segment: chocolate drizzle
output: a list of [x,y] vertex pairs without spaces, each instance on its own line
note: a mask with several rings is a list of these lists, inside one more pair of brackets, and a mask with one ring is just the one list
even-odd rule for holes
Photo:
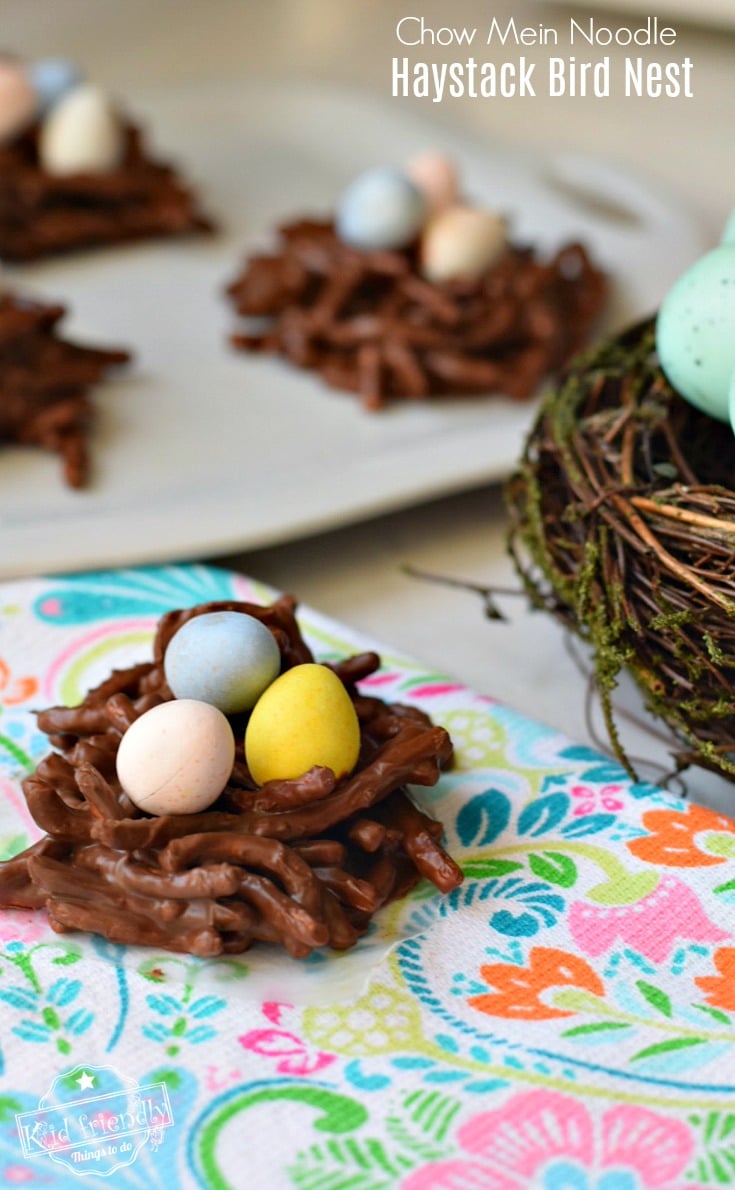
[[66,340],[58,334],[58,326],[65,313],[64,306],[43,304],[0,293],[0,442],[34,446],[59,454],[63,460],[64,478],[71,487],[80,488],[87,482],[89,470],[87,440],[93,417],[93,406],[87,390],[110,370],[127,362],[129,358],[127,351],[86,347]]
[[232,335],[231,342],[237,349],[280,354],[297,367],[316,371],[328,385],[359,393],[365,407],[376,410],[391,400],[492,393],[523,399],[533,394],[544,377],[556,373],[585,342],[607,298],[607,280],[580,243],[568,243],[546,262],[531,249],[510,244],[497,263],[477,279],[430,283],[419,274],[417,245],[401,251],[359,251],[341,241],[331,223],[304,219],[281,226],[275,253],[250,257],[227,291],[238,315],[259,321],[255,327]]
[[8,145],[0,146],[0,260],[27,261],[74,250],[130,241],[212,231],[214,225],[198,208],[196,197],[174,168],[150,157],[139,128],[127,122],[124,158],[117,168],[103,173],[57,176],[47,173],[38,162],[38,125]]
[[[116,778],[115,759],[121,737],[139,713],[172,697],[162,670],[165,649],[174,632],[191,616],[211,611],[238,610],[259,618],[279,643],[284,670],[313,658],[297,627],[294,599],[282,597],[269,607],[234,601],[209,603],[163,616],[155,636],[153,661],[113,673],[74,708],[57,707],[38,713],[38,722],[56,748],[22,784],[30,812],[46,836],[0,867],[0,905],[46,909],[55,931],[85,930],[122,943],[153,946],[207,957],[244,951],[257,941],[276,943],[298,958],[319,947],[348,948],[365,932],[375,911],[425,877],[446,893],[462,882],[462,872],[441,846],[442,827],[412,804],[406,784],[432,785],[452,759],[448,734],[419,710],[359,694],[355,683],[379,667],[378,655],[365,653],[333,665],[355,704],[361,728],[361,753],[354,773],[337,783],[331,770],[316,767],[299,779],[271,781],[258,788],[249,776],[240,743],[231,777],[213,808],[201,813],[151,817],[133,806]],[[232,717],[236,738],[242,739],[245,716]]]

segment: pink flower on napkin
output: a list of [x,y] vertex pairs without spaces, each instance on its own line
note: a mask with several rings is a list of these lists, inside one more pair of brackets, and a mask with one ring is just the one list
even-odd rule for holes
[[0,916],[0,948],[3,944],[14,943],[22,943],[26,945],[32,945],[49,934],[48,922],[45,915],[33,911],[16,909],[3,910]]
[[573,814],[577,816],[584,816],[596,811],[617,812],[623,808],[623,802],[620,796],[624,786],[609,784],[597,790],[591,787],[583,785],[576,785],[571,788],[571,795],[575,800]]
[[267,1057],[277,1059],[276,1070],[280,1073],[303,1076],[312,1074],[332,1063],[335,1059],[333,1055],[322,1052],[310,1052],[305,1044],[294,1034],[283,1030],[269,1029],[252,1030],[237,1039],[244,1048]]
[[294,1033],[281,1027],[284,1016],[292,1015],[292,1005],[276,1001],[265,1001],[261,1007],[262,1014],[276,1027],[251,1030],[238,1038],[239,1043],[246,1049],[266,1057],[276,1059],[276,1070],[280,1073],[303,1076],[317,1072],[334,1061],[336,1056],[309,1047],[303,1040]]
[[571,1186],[593,1190],[639,1186],[654,1190],[703,1190],[684,1179],[695,1145],[686,1123],[641,1107],[627,1105],[613,1106],[595,1120],[584,1104],[565,1094],[543,1090],[517,1093],[501,1109],[475,1114],[458,1130],[457,1139],[464,1155],[454,1159],[432,1162],[413,1172],[401,1184],[401,1190],[525,1190],[532,1185],[555,1190]]
[[611,906],[593,905],[588,902],[576,901],[570,907],[567,919],[572,937],[579,948],[586,954],[596,957],[607,951],[617,942],[627,945],[644,957],[656,963],[664,962],[679,938],[694,942],[716,942],[730,937],[729,933],[714,925],[704,913],[696,896],[685,884],[673,877],[664,877],[653,892],[632,904]]
[[1,1172],[6,1185],[18,1185],[29,1184],[34,1182],[38,1183],[37,1171],[26,1165],[14,1164],[4,1167]]

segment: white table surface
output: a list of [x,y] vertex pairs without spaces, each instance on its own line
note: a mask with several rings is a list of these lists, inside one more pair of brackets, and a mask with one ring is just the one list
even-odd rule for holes
[[[405,565],[478,584],[518,587],[505,547],[505,518],[499,489],[487,487],[293,543],[252,552],[227,561],[391,645],[582,740],[591,739],[585,716],[586,680],[571,657],[561,630],[545,615],[529,612],[522,598],[500,599],[509,620],[499,624],[484,619],[481,599],[464,589],[419,580],[404,573]],[[303,78],[349,83],[386,98],[389,93],[390,59],[403,51],[394,35],[397,21],[405,15],[423,15],[427,26],[484,27],[493,14],[502,24],[513,14],[519,24],[567,27],[570,16],[585,10],[523,0],[436,0],[410,5],[403,0],[180,0],[31,0],[2,0],[3,46],[28,56],[65,55],[80,61],[97,80],[134,100],[136,86],[254,72],[279,75],[286,87],[290,79]],[[702,28],[684,22],[681,0],[672,6],[658,0],[656,12],[676,11],[669,21],[677,30],[676,49],[637,50],[646,58],[692,58],[694,95],[691,99],[568,98],[564,99],[449,100],[433,105],[407,99],[446,127],[454,124],[479,136],[535,149],[570,149],[604,155],[667,188],[687,205],[713,242],[734,201],[731,131],[725,117],[732,112],[735,31],[716,24],[716,6],[709,6]],[[690,796],[727,808],[733,801],[733,788],[705,774],[689,777]],[[666,753],[645,729],[625,732],[632,753],[666,765]],[[595,3],[587,8],[601,24],[636,27],[646,16],[636,17],[627,4],[615,13]],[[426,60],[447,61],[448,50],[425,48]],[[633,692],[625,690],[620,697],[622,707],[635,708]],[[542,62],[551,49],[524,50]],[[613,64],[629,50],[610,47]]]

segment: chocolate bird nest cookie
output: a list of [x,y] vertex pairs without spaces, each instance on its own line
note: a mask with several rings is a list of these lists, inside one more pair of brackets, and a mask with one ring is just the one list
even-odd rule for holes
[[632,673],[650,711],[673,729],[677,767],[695,764],[735,778],[735,439],[724,425],[684,400],[665,378],[655,350],[655,323],[647,321],[579,357],[541,408],[517,470],[506,486],[511,551],[533,605],[550,612],[591,645],[596,679],[612,744],[620,760],[633,772],[617,733],[611,694],[623,668]]
[[140,129],[127,119],[122,128],[123,146],[120,161],[106,171],[83,171],[53,174],[44,168],[39,158],[40,125],[35,124],[10,143],[0,144],[0,259],[10,262],[25,262],[72,251],[147,239],[213,231],[214,224],[200,209],[196,195],[174,167],[151,157]]
[[30,445],[61,455],[65,480],[70,487],[84,487],[89,475],[88,439],[95,412],[88,390],[111,370],[130,360],[127,351],[86,346],[66,340],[59,334],[59,325],[66,312],[64,307],[23,299],[8,293],[0,293],[0,448],[5,444]]
[[375,410],[395,400],[496,393],[519,399],[531,397],[546,376],[555,374],[588,339],[607,299],[607,279],[580,243],[568,243],[546,260],[530,247],[509,244],[489,267],[476,276],[435,281],[421,275],[418,241],[398,249],[364,250],[343,241],[332,222],[303,219],[280,226],[276,251],[250,257],[227,291],[237,315],[258,322],[230,336],[236,349],[280,355],[296,367],[316,372],[329,386],[357,393],[366,409]]
[[294,600],[284,596],[268,607],[230,600],[167,613],[159,623],[151,661],[115,672],[76,707],[57,707],[38,713],[38,723],[55,748],[22,783],[29,810],[44,836],[18,856],[0,865],[0,905],[47,910],[51,926],[58,932],[82,930],[125,944],[141,944],[208,957],[245,951],[256,941],[280,944],[294,957],[306,957],[317,947],[350,948],[365,931],[377,910],[425,877],[446,893],[462,882],[462,872],[441,846],[442,826],[415,806],[407,793],[407,784],[433,785],[453,756],[449,735],[419,710],[361,694],[357,684],[380,665],[373,653],[354,656],[329,667],[342,683],[359,721],[359,756],[353,770],[339,780],[329,768],[316,766],[297,779],[268,780],[258,787],[247,769],[242,740],[247,714],[229,716],[238,743],[230,776],[211,808],[197,813],[145,814],[122,790],[115,762],[124,733],[148,711],[174,699],[163,670],[167,646],[180,627],[202,613],[236,611],[258,619],[273,635],[281,656],[281,674],[314,659],[297,626]]

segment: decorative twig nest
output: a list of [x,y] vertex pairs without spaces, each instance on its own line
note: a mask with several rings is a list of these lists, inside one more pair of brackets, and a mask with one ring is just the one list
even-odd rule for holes
[[633,772],[616,729],[611,693],[623,668],[632,674],[651,713],[665,721],[681,745],[674,758],[679,769],[696,764],[735,779],[735,440],[728,426],[695,409],[673,390],[658,364],[653,322],[646,322],[576,358],[558,388],[543,403],[516,472],[507,483],[511,553],[534,606],[550,611],[591,646],[595,676],[612,745],[621,761]]

